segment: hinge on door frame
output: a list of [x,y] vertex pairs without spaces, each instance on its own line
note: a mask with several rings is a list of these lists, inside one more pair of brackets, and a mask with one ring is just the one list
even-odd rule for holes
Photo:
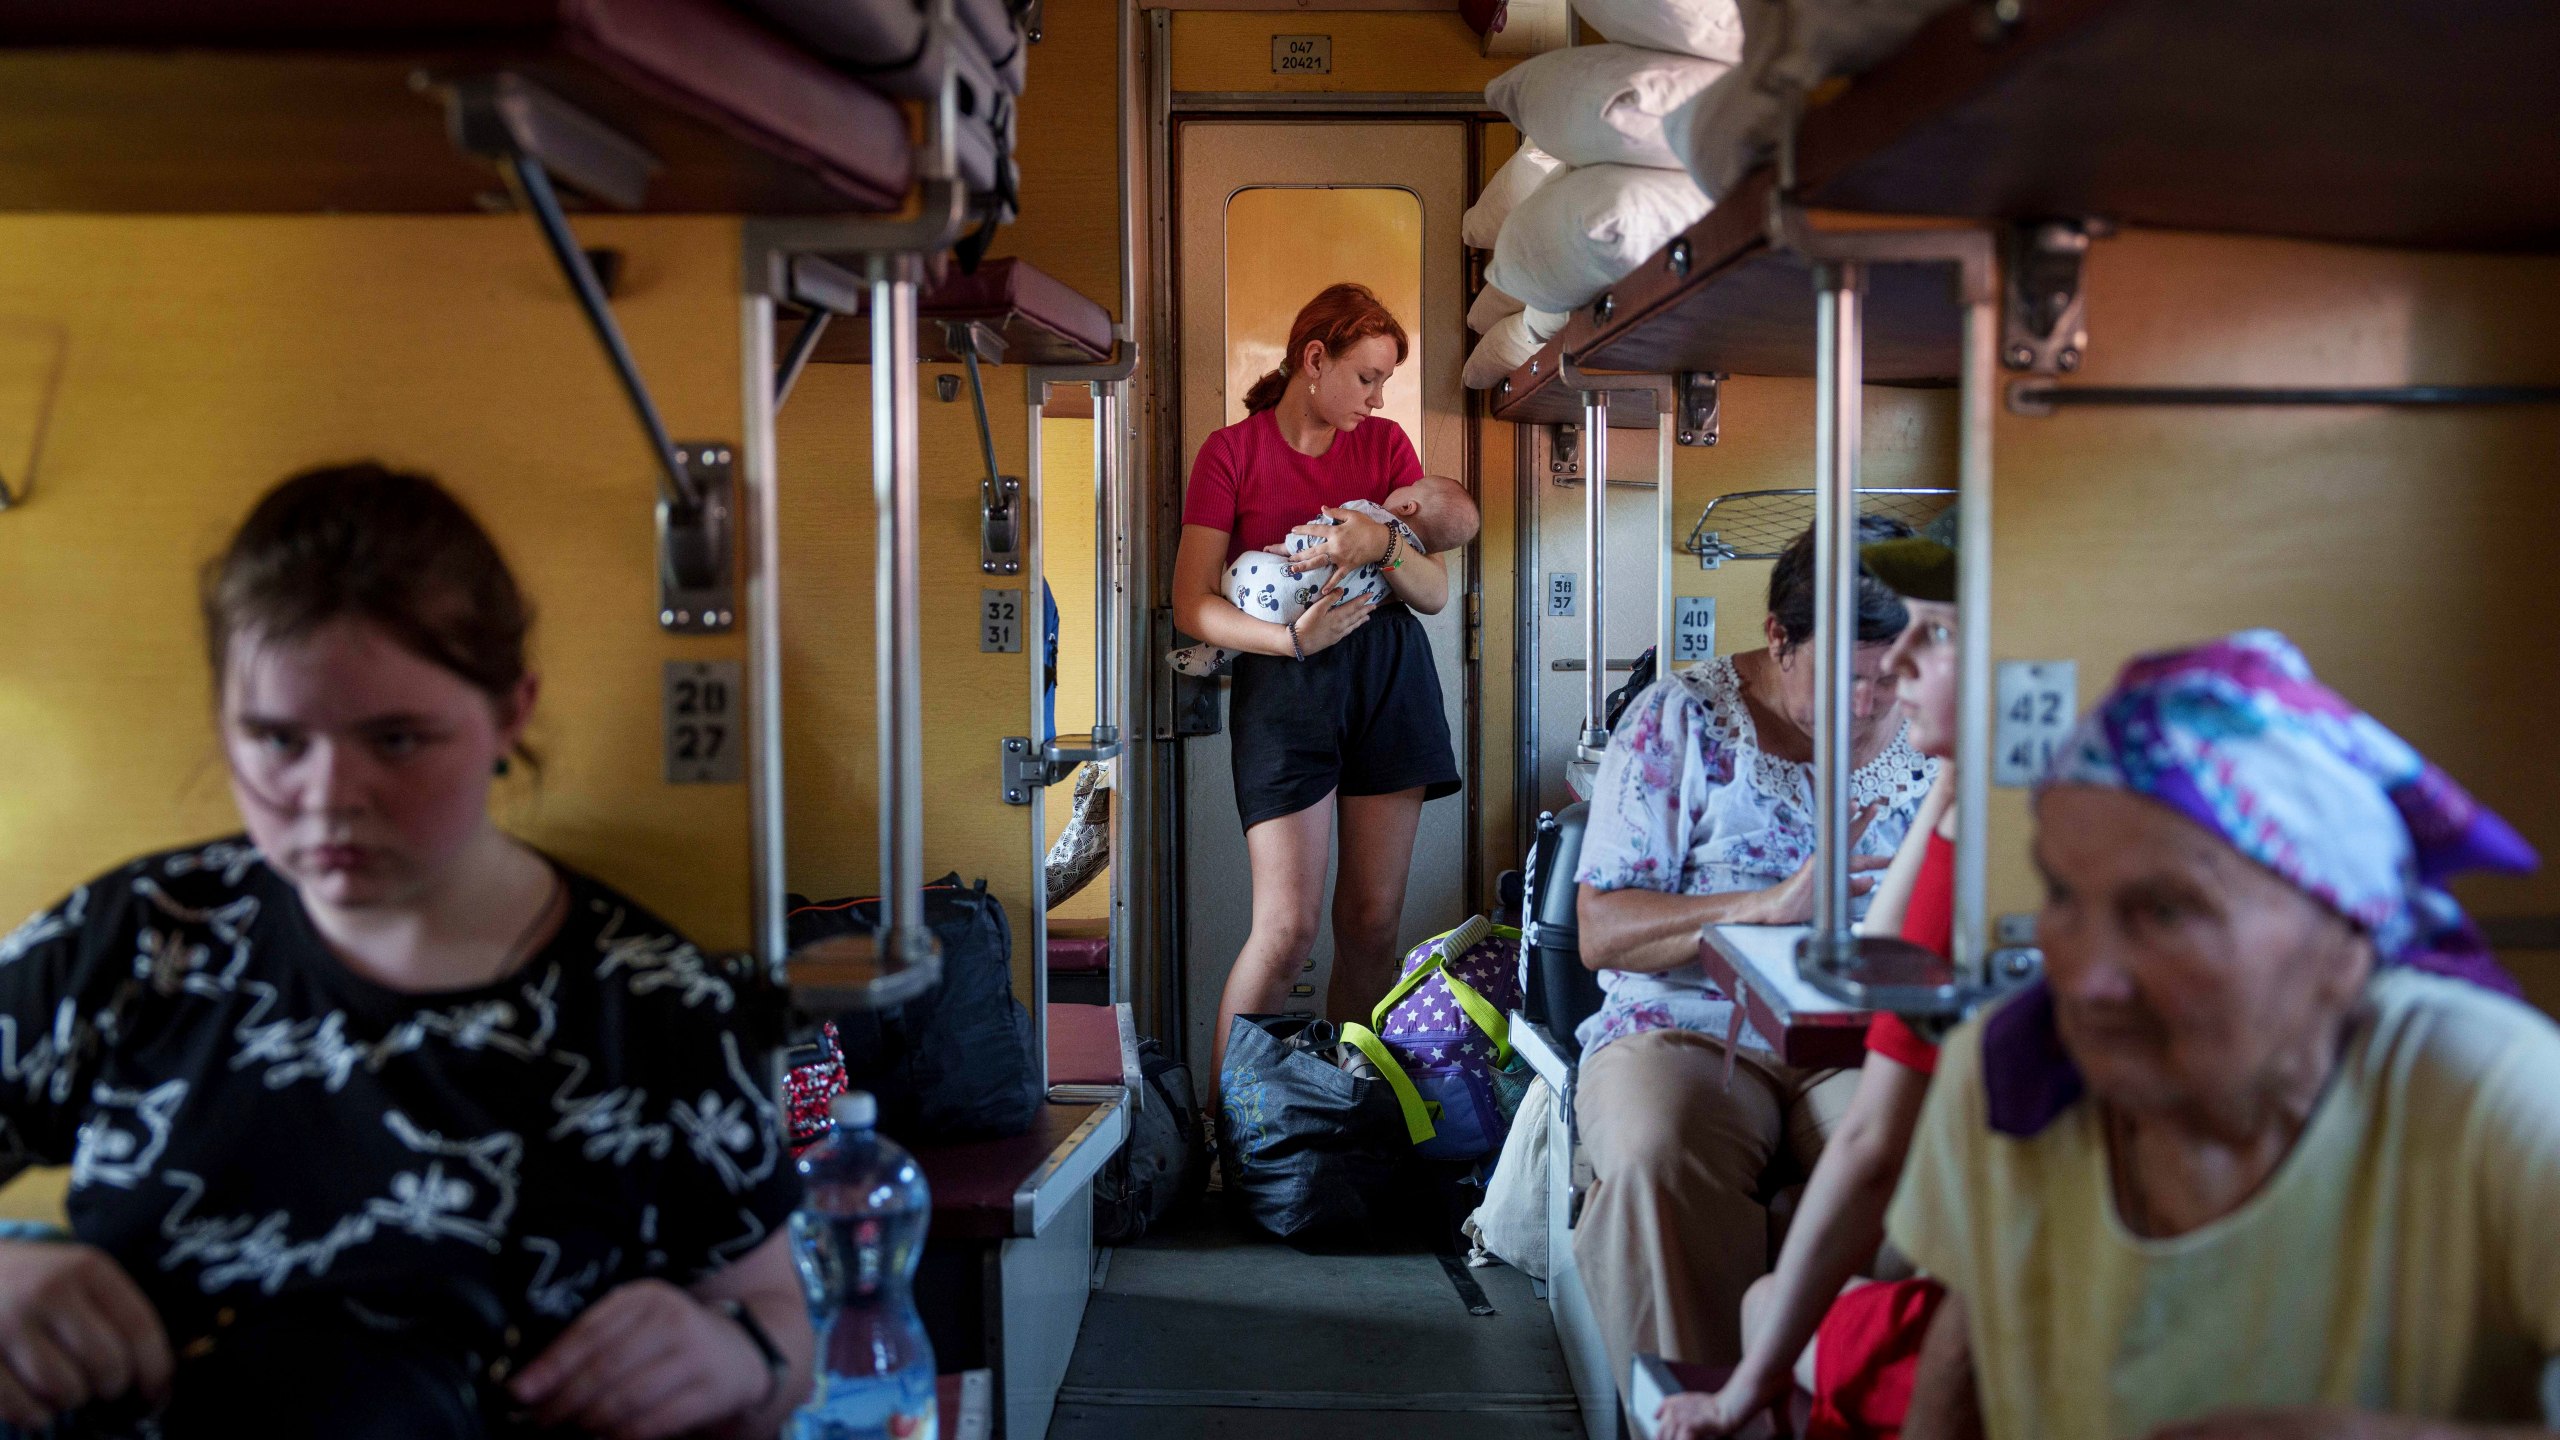
[[1574,484],[1581,480],[1579,431],[1579,422],[1560,422],[1553,427],[1553,439],[1550,449],[1549,469],[1551,483]]

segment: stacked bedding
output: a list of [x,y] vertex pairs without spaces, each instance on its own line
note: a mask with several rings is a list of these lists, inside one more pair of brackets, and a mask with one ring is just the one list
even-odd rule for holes
[[1469,311],[1469,324],[1483,335],[1464,368],[1467,386],[1489,389],[1561,331],[1572,311],[1588,305],[1706,213],[1710,201],[1686,174],[1665,123],[1732,70],[1744,42],[1735,0],[1578,0],[1576,11],[1612,42],[1550,51],[1511,69],[1487,88],[1487,101],[1520,128],[1525,140],[1461,223],[1465,243],[1492,252],[1486,287]]
[[1481,335],[1463,377],[1469,388],[1492,388],[1560,332],[1570,312],[1592,302],[1698,220],[1773,149],[1796,99],[1832,76],[1857,73],[1886,57],[1952,0],[1575,0],[1578,15],[1612,42],[1551,51],[1524,62],[1489,85],[1486,99],[1523,131],[1523,148],[1495,176],[1461,224],[1465,244],[1492,251],[1484,288],[1467,319]]
[[1709,196],[1721,197],[1774,151],[1793,103],[1830,78],[1861,73],[1897,50],[1928,20],[1955,0],[1737,0],[1744,43],[1735,69],[1724,81],[1699,94],[1667,122],[1666,132],[1679,161]]

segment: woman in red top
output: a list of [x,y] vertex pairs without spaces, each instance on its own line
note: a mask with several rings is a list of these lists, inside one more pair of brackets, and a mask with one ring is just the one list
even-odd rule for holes
[[[1657,1440],[1689,1440],[1732,1433],[1786,1397],[1810,1344],[1814,1408],[1807,1440],[1898,1435],[1923,1337],[1943,1289],[1925,1279],[1859,1286],[1857,1278],[1871,1272],[1884,1238],[1884,1216],[1901,1174],[1937,1059],[1937,1047],[1895,1016],[1880,1013],[1867,1034],[1869,1055],[1847,1114],[1824,1148],[1773,1273],[1754,1283],[1743,1299],[1746,1354],[1722,1390],[1672,1395],[1657,1414]],[[1885,659],[1912,747],[1941,760],[1939,776],[1876,894],[1864,925],[1870,931],[1897,925],[1901,937],[1944,956],[1951,950],[1957,721],[1955,552],[1936,541],[1914,537],[1863,546],[1864,565],[1902,595],[1911,618]]]
[[[1338,819],[1343,839],[1333,907],[1334,962],[1326,1012],[1337,1019],[1357,1017],[1393,983],[1397,934],[1422,803],[1461,788],[1428,639],[1411,612],[1438,613],[1448,600],[1445,569],[1385,525],[1342,507],[1354,500],[1377,502],[1424,475],[1412,443],[1394,422],[1377,416],[1387,379],[1408,354],[1406,332],[1367,288],[1343,283],[1320,292],[1294,319],[1284,362],[1247,394],[1247,419],[1211,434],[1194,459],[1174,577],[1174,622],[1192,637],[1237,652],[1229,714],[1234,780],[1252,874],[1252,931],[1226,982],[1213,1043],[1220,1068],[1234,1015],[1279,1010],[1318,933],[1328,854]],[[1335,584],[1288,625],[1250,617],[1220,593],[1223,570],[1247,549],[1281,550],[1292,532],[1319,539],[1292,559],[1292,573],[1380,564],[1388,596],[1350,601]],[[1336,524],[1303,524],[1320,512]]]

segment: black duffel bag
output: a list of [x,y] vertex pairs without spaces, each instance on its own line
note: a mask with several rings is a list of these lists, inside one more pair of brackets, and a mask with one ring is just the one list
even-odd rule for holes
[[1188,1068],[1166,1056],[1155,1039],[1139,1041],[1138,1057],[1144,1094],[1132,1108],[1130,1139],[1096,1174],[1094,1189],[1094,1240],[1101,1245],[1132,1244],[1206,1187],[1206,1167],[1198,1104]]
[[[936,988],[900,1006],[833,1016],[849,1088],[870,1092],[878,1099],[880,1130],[910,1143],[1009,1136],[1031,1128],[1043,1096],[1030,1016],[1011,990],[1011,932],[1004,909],[982,882],[965,887],[955,872],[925,887],[926,924],[941,946],[942,977]],[[793,895],[787,919],[789,944],[795,949],[846,934],[874,934],[882,921],[878,899],[812,903]]]
[[1402,1108],[1386,1080],[1355,1077],[1332,1059],[1340,1038],[1331,1023],[1304,1015],[1236,1015],[1220,1079],[1222,1172],[1226,1189],[1239,1197],[1254,1222],[1284,1240],[1338,1238],[1373,1228],[1388,1219],[1388,1203],[1413,1143]]

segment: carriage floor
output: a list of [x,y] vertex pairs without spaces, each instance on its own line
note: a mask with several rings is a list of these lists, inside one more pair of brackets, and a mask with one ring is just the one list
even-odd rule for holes
[[1365,1253],[1308,1253],[1261,1236],[1213,1195],[1208,1204],[1133,1246],[1098,1252],[1098,1280],[1049,1433],[1051,1440],[1208,1440],[1320,1436],[1327,1440],[1561,1440],[1580,1434],[1578,1411],[1547,1307],[1526,1276],[1506,1266],[1456,1267],[1479,1293],[1467,1296],[1431,1233],[1385,1242]]

